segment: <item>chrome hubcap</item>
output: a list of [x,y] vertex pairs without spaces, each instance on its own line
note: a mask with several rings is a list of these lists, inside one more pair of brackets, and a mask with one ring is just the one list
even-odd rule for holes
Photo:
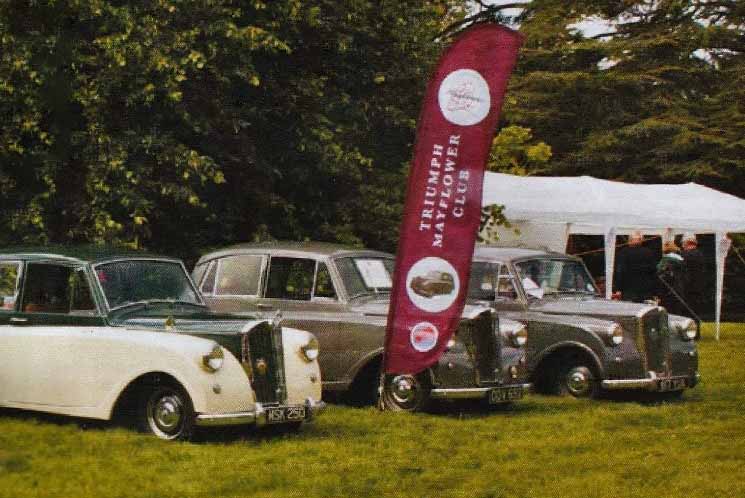
[[566,380],[567,388],[572,395],[577,396],[582,396],[589,392],[590,387],[591,377],[585,366],[572,369],[568,374]]
[[150,415],[151,424],[154,432],[164,436],[168,436],[173,435],[175,431],[177,432],[182,421],[183,411],[181,400],[176,396],[172,394],[159,397],[151,406]]
[[394,400],[397,404],[404,406],[412,404],[416,402],[417,392],[417,381],[414,377],[407,375],[401,375],[393,378],[391,382],[391,393]]

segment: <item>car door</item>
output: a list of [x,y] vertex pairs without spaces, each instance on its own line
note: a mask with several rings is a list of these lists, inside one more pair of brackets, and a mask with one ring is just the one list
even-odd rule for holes
[[96,339],[97,331],[106,330],[104,321],[98,312],[90,288],[90,282],[83,266],[54,262],[27,262],[23,269],[23,281],[19,299],[3,330],[1,350],[5,352],[0,367],[0,375],[5,381],[3,399],[16,404],[52,407],[91,407],[97,404],[110,387],[109,375],[99,375],[107,370],[106,352],[99,349]]
[[0,403],[11,401],[19,397],[24,388],[21,376],[17,374],[19,370],[25,370],[27,366],[17,351],[19,347],[15,332],[17,332],[15,327],[18,317],[16,313],[23,265],[20,260],[2,260],[0,264]]

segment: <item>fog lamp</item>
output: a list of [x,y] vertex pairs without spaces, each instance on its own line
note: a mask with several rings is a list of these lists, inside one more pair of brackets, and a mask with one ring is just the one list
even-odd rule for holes
[[219,370],[223,366],[224,358],[224,354],[222,349],[219,345],[215,344],[212,350],[207,354],[203,356],[202,360],[202,365],[204,369],[208,372],[213,373]]
[[305,345],[300,348],[301,355],[305,361],[309,363],[314,361],[318,358],[319,352],[319,344],[316,338],[312,337]]

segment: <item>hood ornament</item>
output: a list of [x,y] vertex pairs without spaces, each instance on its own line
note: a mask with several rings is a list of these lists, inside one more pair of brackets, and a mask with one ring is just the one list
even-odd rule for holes
[[267,363],[265,359],[261,358],[260,358],[256,361],[255,368],[256,372],[260,375],[265,375],[267,370]]
[[271,324],[274,329],[279,328],[280,325],[283,317],[282,315],[282,311],[281,310],[277,310],[275,314],[271,320]]

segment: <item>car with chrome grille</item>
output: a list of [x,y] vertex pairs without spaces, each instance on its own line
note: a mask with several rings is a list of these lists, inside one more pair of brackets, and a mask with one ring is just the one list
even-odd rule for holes
[[600,296],[593,280],[581,259],[556,252],[532,249],[477,246],[474,255],[467,299],[474,304],[490,305],[502,316],[521,322],[527,327],[530,335],[527,351],[527,358],[531,381],[538,392],[565,394],[581,397],[594,397],[606,391],[623,390],[642,390],[677,397],[686,389],[695,387],[699,380],[697,344],[698,324],[689,318],[670,314],[655,303],[635,303],[604,299]]
[[317,339],[308,332],[287,327],[279,322],[247,315],[237,316],[209,312],[181,260],[131,251],[103,248],[44,248],[0,251],[0,406],[97,419],[109,419],[120,414],[133,414],[140,429],[164,439],[188,439],[196,427],[246,424],[255,425],[275,424],[296,428],[323,410]]
[[[193,277],[209,306],[216,311],[234,313],[281,312],[287,324],[313,332],[321,345],[319,358],[323,379],[323,389],[329,395],[340,395],[361,402],[373,402],[377,399],[394,261],[393,255],[382,252],[321,243],[272,242],[264,244],[240,244],[204,255],[196,264]],[[387,409],[412,411],[421,409],[437,399],[480,398],[492,404],[501,404],[522,398],[529,388],[526,378],[525,361],[526,329],[520,323],[499,319],[487,306],[467,306],[457,331],[437,365],[417,376],[403,375],[385,377],[380,401]],[[438,274],[432,278],[438,281],[435,287],[447,284],[447,279]]]

